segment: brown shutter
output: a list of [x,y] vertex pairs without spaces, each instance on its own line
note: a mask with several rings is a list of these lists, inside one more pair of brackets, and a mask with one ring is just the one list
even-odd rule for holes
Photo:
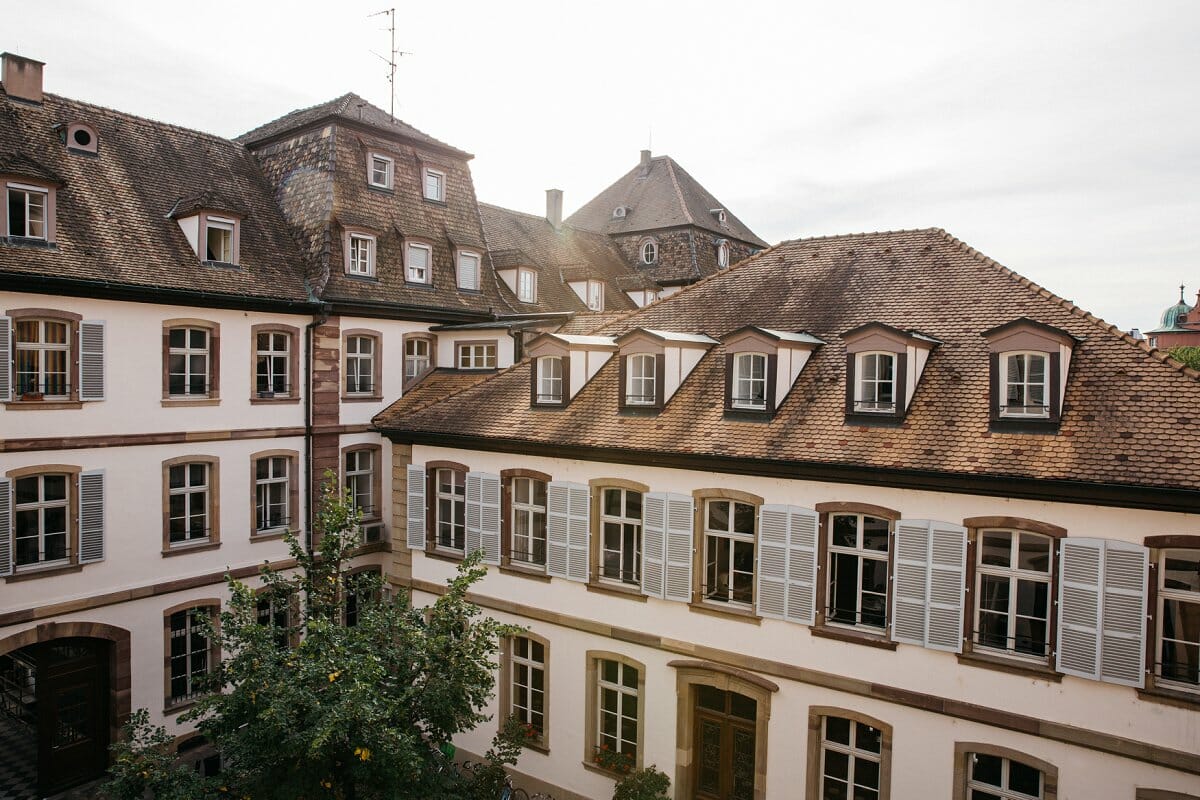
[[894,394],[895,398],[895,418],[902,418],[906,415],[907,391],[907,381],[908,361],[907,352],[895,354],[896,365]]
[[[571,377],[570,356],[568,355],[561,356],[561,390],[562,392],[561,405],[565,407],[570,402],[571,396],[570,375]],[[587,357],[585,353],[584,359],[585,371],[586,369]]]
[[775,400],[777,380],[777,354],[770,354],[766,355],[765,374],[766,383],[765,390],[765,411],[770,416],[774,415],[776,408]]
[[1000,420],[1000,407],[1003,400],[1000,396],[1000,353],[993,352],[989,354],[989,397],[990,419],[994,421]]
[[538,386],[539,358],[534,358],[530,360],[530,403],[531,407],[538,407]]
[[845,388],[846,392],[845,411],[847,415],[854,413],[854,397],[855,373],[855,354],[851,353],[847,353],[846,358],[846,371]]
[[1060,353],[1049,353],[1048,376],[1049,384],[1049,420],[1056,423],[1060,421],[1062,405],[1060,394],[1060,385],[1061,357]]
[[628,356],[623,354],[618,354],[619,379],[618,394],[618,408],[623,409],[627,408],[627,364]]
[[656,372],[655,377],[655,404],[657,408],[661,409],[664,404],[665,376],[665,354],[659,354],[655,356],[655,368]]
[[727,353],[725,357],[724,402],[726,412],[734,410],[733,405],[733,375],[735,355]]

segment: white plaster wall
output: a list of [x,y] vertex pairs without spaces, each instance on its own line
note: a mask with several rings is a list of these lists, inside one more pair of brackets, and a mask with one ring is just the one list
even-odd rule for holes
[[456,353],[456,342],[485,341],[495,340],[497,345],[497,369],[503,369],[512,365],[514,358],[514,341],[506,329],[484,330],[477,329],[462,331],[437,331],[438,341],[437,366],[443,368],[457,368]]
[[[379,331],[382,339],[382,356],[381,379],[382,399],[378,401],[366,401],[342,402],[340,409],[340,420],[342,424],[367,424],[372,418],[402,395],[404,372],[404,344],[403,337],[407,334],[428,332],[429,324],[409,321],[351,317],[341,317],[339,324],[342,331],[353,329],[365,329]],[[345,357],[344,352],[341,356],[341,380],[345,379]]]

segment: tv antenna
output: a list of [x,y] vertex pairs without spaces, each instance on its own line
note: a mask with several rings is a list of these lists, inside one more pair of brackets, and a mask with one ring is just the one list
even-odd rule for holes
[[368,18],[385,14],[389,16],[390,47],[389,51],[390,57],[386,57],[372,50],[370,52],[385,62],[389,68],[388,79],[390,91],[390,115],[393,122],[395,121],[394,111],[395,101],[395,80],[397,68],[397,57],[413,54],[410,52],[397,50],[395,42],[395,8],[390,8],[368,15]]

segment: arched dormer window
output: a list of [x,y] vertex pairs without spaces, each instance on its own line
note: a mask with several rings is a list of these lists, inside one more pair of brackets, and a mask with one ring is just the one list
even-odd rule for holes
[[724,269],[729,266],[729,262],[730,252],[729,245],[727,240],[720,240],[717,245],[716,250],[716,261],[719,269]]
[[65,141],[67,148],[73,151],[94,154],[98,152],[98,134],[95,128],[85,123],[79,122],[72,122],[66,126]]
[[640,262],[645,265],[652,265],[658,262],[658,244],[654,238],[646,238],[641,243],[639,249]]

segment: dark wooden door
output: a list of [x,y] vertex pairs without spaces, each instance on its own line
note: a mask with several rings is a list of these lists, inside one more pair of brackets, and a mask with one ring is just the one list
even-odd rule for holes
[[694,712],[695,725],[693,741],[694,796],[696,800],[754,800],[756,702],[741,695],[699,685]]
[[63,790],[100,776],[106,768],[109,739],[108,700],[109,693],[108,654],[109,642],[89,639],[64,639],[39,646],[37,655],[38,781],[40,794],[48,794]]

